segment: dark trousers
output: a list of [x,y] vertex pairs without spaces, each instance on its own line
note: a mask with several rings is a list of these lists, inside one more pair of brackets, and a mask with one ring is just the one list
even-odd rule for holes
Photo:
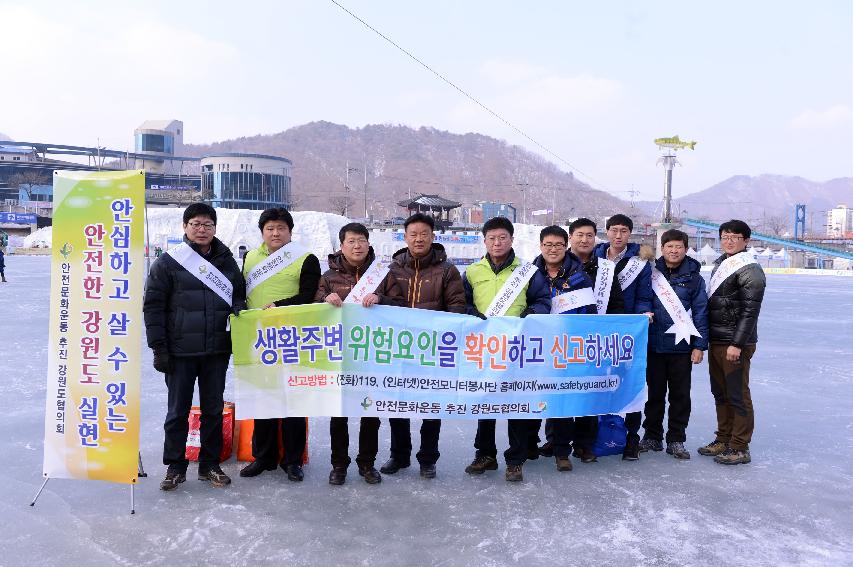
[[[420,431],[420,449],[416,455],[418,462],[422,465],[434,465],[440,457],[438,447],[441,425],[441,419],[423,419]],[[410,463],[412,448],[410,426],[410,418],[389,418],[391,433],[391,457],[403,464]]]
[[756,349],[756,345],[747,345],[742,348],[740,362],[731,362],[726,359],[726,351],[729,344],[711,343],[709,350],[709,368],[711,380],[711,390],[715,400],[718,426],[716,433],[716,440],[728,444],[735,450],[744,450],[748,448],[754,429],[754,415],[749,384],[750,361]]
[[645,405],[644,437],[662,442],[664,438],[663,422],[667,392],[669,404],[667,428],[665,442],[686,442],[686,431],[691,411],[691,374],[693,366],[690,353],[659,353],[649,352],[647,359],[647,371],[648,399]]
[[[560,457],[568,457],[572,451],[572,442],[575,446],[590,449],[594,443],[597,433],[598,416],[587,416],[572,418],[548,418],[545,422],[545,432],[546,440],[552,444],[554,455]],[[529,442],[533,440],[538,440],[538,435],[534,434],[529,438]]]
[[[378,452],[378,433],[380,426],[380,419],[376,417],[362,417],[360,421],[358,454],[356,460],[358,467],[373,466]],[[333,467],[347,467],[351,462],[348,452],[349,442],[348,417],[331,417],[330,422],[331,454],[331,463]]]
[[[528,442],[531,430],[539,424],[541,420],[521,419],[508,419],[508,432],[509,448],[503,453],[507,465],[520,465],[524,463],[527,457]],[[480,419],[478,424],[475,440],[476,457],[488,457],[497,458],[497,450],[495,440],[496,419]]]
[[186,457],[186,445],[189,427],[188,420],[191,408],[196,379],[198,380],[201,415],[200,424],[200,439],[199,468],[203,469],[219,463],[223,440],[222,431],[223,397],[226,373],[230,354],[184,357],[171,357],[172,370],[164,375],[168,393],[167,412],[164,424],[165,438],[163,456],[163,463],[186,471],[188,464]]
[[627,431],[626,436],[626,441],[629,443],[633,442],[636,443],[640,441],[639,432],[642,420],[642,412],[632,412],[625,415],[625,423]]
[[255,460],[269,466],[273,466],[279,462],[278,433],[280,429],[284,450],[284,456],[280,464],[284,466],[295,465],[302,465],[306,439],[306,419],[302,417],[288,417],[286,418],[262,419],[254,419],[254,429],[252,443],[252,453]]

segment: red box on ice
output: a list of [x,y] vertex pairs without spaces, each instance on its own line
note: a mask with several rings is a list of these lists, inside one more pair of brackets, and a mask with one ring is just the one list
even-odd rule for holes
[[[223,410],[223,421],[222,432],[223,440],[222,451],[220,455],[220,463],[227,460],[232,456],[235,423],[234,416],[234,404],[230,402],[225,402]],[[201,411],[199,406],[192,406],[189,416],[189,428],[186,447],[186,458],[191,461],[197,461],[200,449],[200,427]]]

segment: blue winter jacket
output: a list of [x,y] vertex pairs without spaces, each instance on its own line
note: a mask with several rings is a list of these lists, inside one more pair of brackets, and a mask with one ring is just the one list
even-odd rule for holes
[[[640,314],[652,311],[653,292],[651,285],[651,264],[647,264],[627,289],[622,290],[626,314]],[[624,257],[616,265],[616,274],[620,273],[631,257],[640,255],[641,244],[629,243]],[[595,248],[593,253],[600,258],[607,258],[607,251],[610,247],[610,243],[599,243]]]
[[[594,286],[594,282],[586,273],[583,268],[583,262],[572,253],[567,251],[562,267],[558,273],[552,280],[549,276],[544,258],[540,254],[533,262],[550,286],[550,295],[552,299],[560,294]],[[565,311],[563,314],[596,314],[596,307],[594,304]]]
[[690,311],[695,327],[703,337],[691,337],[691,344],[687,345],[683,340],[675,344],[675,335],[666,332],[674,323],[657,296],[654,297],[654,319],[649,328],[648,346],[651,351],[658,353],[687,353],[694,349],[707,350],[709,333],[708,302],[704,279],[700,272],[701,263],[687,256],[676,270],[669,270],[662,257],[656,260],[655,266],[667,279],[686,310]]

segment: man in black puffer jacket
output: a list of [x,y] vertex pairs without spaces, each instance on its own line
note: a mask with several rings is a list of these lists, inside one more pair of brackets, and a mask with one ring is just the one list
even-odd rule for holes
[[230,312],[245,308],[245,288],[240,270],[230,250],[216,236],[216,211],[208,205],[197,202],[186,209],[183,216],[184,243],[159,257],[152,266],[146,284],[143,310],[148,345],[154,352],[154,368],[164,373],[168,392],[168,408],[164,425],[165,435],[163,462],[169,468],[160,486],[162,490],[172,490],[185,479],[188,462],[185,456],[189,417],[195,382],[198,378],[201,413],[199,467],[199,479],[210,481],[214,487],[223,487],[230,484],[230,478],[218,467],[222,444],[222,418],[225,377],[231,350],[230,332],[225,329]]
[[719,233],[724,254],[716,260],[709,285],[708,302],[710,335],[709,366],[712,393],[715,400],[718,425],[714,442],[698,449],[699,454],[715,457],[715,461],[722,464],[742,464],[751,462],[749,447],[754,427],[754,416],[749,384],[750,361],[756,350],[757,336],[757,323],[767,280],[762,269],[746,250],[752,233],[750,227],[744,221],[732,220],[720,225]]

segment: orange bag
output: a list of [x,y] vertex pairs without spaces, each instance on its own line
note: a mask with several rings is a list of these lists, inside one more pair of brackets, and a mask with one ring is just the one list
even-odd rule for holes
[[[234,410],[234,404],[230,402],[225,402],[223,409],[223,418],[222,433],[223,439],[222,450],[220,456],[220,462],[224,462],[230,458],[233,452],[233,443],[235,427]],[[189,416],[189,428],[186,446],[186,458],[191,461],[197,461],[199,456],[200,448],[200,429],[201,411],[199,406],[192,406]]]

